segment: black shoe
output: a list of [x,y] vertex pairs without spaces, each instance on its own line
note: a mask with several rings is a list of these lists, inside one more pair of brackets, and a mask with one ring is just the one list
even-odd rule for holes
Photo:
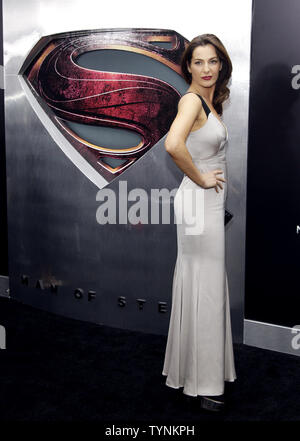
[[205,409],[206,410],[218,412],[223,410],[225,406],[224,397],[223,395],[219,396],[201,396],[201,408]]
[[193,406],[196,402],[198,403],[197,397],[185,394],[182,394],[183,399],[185,404],[189,406]]

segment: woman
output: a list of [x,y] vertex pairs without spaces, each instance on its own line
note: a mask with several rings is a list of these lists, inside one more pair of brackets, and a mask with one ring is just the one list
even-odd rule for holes
[[[165,148],[180,169],[185,173],[174,200],[174,210],[177,227],[177,243],[178,253],[173,277],[172,302],[168,337],[162,374],[167,376],[166,385],[175,388],[183,387],[183,394],[200,398],[201,407],[210,410],[221,410],[224,406],[224,381],[234,381],[236,377],[233,352],[228,287],[225,263],[225,236],[224,223],[225,203],[227,195],[227,172],[225,152],[225,145],[228,139],[228,131],[218,116],[223,114],[222,104],[229,96],[230,91],[226,86],[231,76],[232,66],[228,53],[219,39],[214,34],[203,34],[193,39],[185,50],[181,64],[182,73],[190,86],[178,102],[178,113],[171,126],[165,141]],[[196,209],[196,227],[191,229],[191,219]]]

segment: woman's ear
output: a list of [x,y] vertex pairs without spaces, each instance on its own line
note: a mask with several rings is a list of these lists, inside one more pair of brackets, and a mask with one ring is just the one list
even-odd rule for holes
[[223,63],[221,62],[219,71],[221,71],[223,66]]
[[187,64],[186,64],[188,72],[191,74],[191,71],[188,61]]

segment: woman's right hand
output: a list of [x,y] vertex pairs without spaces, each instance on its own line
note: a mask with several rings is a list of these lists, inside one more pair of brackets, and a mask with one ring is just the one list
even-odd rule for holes
[[200,186],[206,189],[215,187],[216,192],[219,193],[219,191],[218,187],[222,188],[223,189],[221,182],[226,182],[226,180],[217,174],[224,173],[223,170],[219,169],[214,169],[216,170],[208,171],[210,172],[201,173],[201,181]]

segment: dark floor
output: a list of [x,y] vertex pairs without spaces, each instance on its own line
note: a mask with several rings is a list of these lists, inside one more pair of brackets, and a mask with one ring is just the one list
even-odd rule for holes
[[288,355],[239,344],[234,344],[237,379],[226,392],[228,407],[224,414],[207,413],[199,408],[198,399],[192,404],[187,403],[181,389],[177,390],[167,387],[161,373],[166,342],[166,337],[111,328],[65,318],[21,304],[9,298],[0,298],[0,324],[6,327],[6,349],[0,351],[0,424],[8,421],[93,422],[140,422],[157,424],[176,423],[192,424],[201,422],[242,421],[300,421],[300,357]]

